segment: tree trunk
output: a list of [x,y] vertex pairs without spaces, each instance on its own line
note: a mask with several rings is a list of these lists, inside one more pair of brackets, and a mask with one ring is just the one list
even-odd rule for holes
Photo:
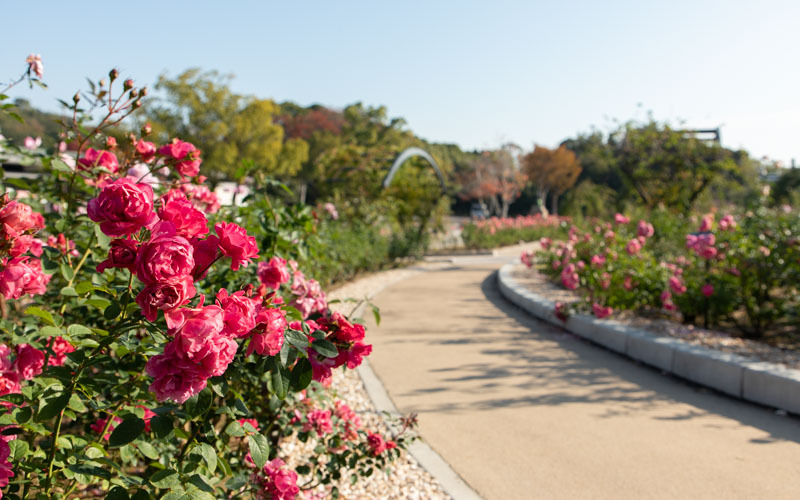
[[549,190],[542,188],[537,188],[537,204],[540,212],[544,217],[548,217],[549,213],[546,207],[546,198]]
[[552,194],[551,203],[551,211],[554,216],[558,216],[558,204],[559,194],[555,192]]

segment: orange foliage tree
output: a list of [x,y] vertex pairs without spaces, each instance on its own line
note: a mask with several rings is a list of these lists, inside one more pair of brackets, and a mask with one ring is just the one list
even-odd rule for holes
[[576,157],[575,153],[563,146],[556,149],[551,149],[536,145],[533,151],[522,157],[522,170],[536,190],[537,202],[541,213],[547,216],[546,199],[549,194],[551,198],[551,209],[554,214],[558,215],[558,198],[575,184],[582,170],[579,162]]

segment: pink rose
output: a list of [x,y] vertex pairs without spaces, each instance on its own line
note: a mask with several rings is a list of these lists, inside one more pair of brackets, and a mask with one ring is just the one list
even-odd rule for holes
[[719,223],[719,229],[723,231],[727,231],[735,229],[737,225],[736,221],[732,215],[728,214],[721,219]]
[[135,264],[136,274],[140,281],[146,284],[169,281],[173,278],[184,276],[190,276],[195,265],[193,254],[194,249],[187,239],[176,234],[174,226],[169,222],[159,222],[154,229],[151,240],[142,245],[137,255]]
[[10,445],[4,440],[0,440],[0,488],[3,488],[9,484],[9,479],[14,476],[13,465],[9,462],[10,450]]
[[630,222],[630,219],[619,213],[615,214],[615,223],[620,224],[626,224]]
[[116,156],[112,152],[103,150],[96,150],[92,148],[88,148],[83,157],[78,159],[78,168],[84,170],[89,170],[96,167],[103,167],[113,174],[118,172],[119,168],[119,164]]
[[712,230],[715,217],[713,213],[712,214],[708,214],[703,217],[701,223],[699,230],[701,232],[707,232]]
[[202,306],[202,302],[197,308],[182,308],[165,314],[169,328],[167,333],[173,335],[178,355],[186,359],[201,365],[208,377],[222,375],[234,356],[238,346],[235,341],[222,334],[224,326],[224,311],[216,305]]
[[107,235],[113,237],[127,236],[137,232],[142,228],[151,226],[156,220],[156,215],[153,211],[154,196],[152,189],[149,185],[141,183],[137,184],[133,178],[123,177],[107,185],[100,193],[97,198],[90,200],[87,207],[87,213],[90,219],[100,224],[101,230]]
[[279,353],[284,343],[284,332],[287,327],[287,322],[285,318],[285,311],[277,308],[268,308],[262,307],[258,312],[256,320],[257,326],[252,330],[252,334],[246,354],[248,356],[254,351],[260,355],[275,355]]
[[224,323],[223,334],[236,338],[246,336],[256,325],[256,310],[259,305],[259,302],[246,296],[244,291],[238,291],[230,295],[225,288],[219,290],[216,297],[218,305],[224,310]]
[[662,307],[666,310],[673,311],[678,309],[672,301],[672,296],[669,290],[665,290],[661,295],[660,298],[662,302]]
[[41,295],[45,293],[47,284],[52,276],[42,274],[41,264],[39,260],[32,260],[28,257],[17,257],[5,262],[2,270],[0,270],[0,293],[7,299],[17,299],[26,294],[33,295]]
[[634,286],[632,278],[630,275],[626,275],[624,279],[623,286],[625,290],[630,291],[632,290]]
[[146,373],[154,379],[149,388],[156,396],[159,401],[170,399],[180,404],[201,391],[206,386],[208,377],[206,372],[202,366],[177,354],[176,343],[171,341],[165,348],[164,353],[151,357],[146,364]]
[[193,144],[174,138],[171,143],[165,145],[158,149],[158,154],[173,160],[178,160],[175,167],[179,174],[184,177],[194,177],[198,175],[199,171],[199,167],[202,161],[200,157],[200,152]]
[[370,449],[373,456],[378,456],[386,450],[386,445],[384,440],[382,436],[376,433],[371,433],[368,435],[367,442],[368,446]]
[[687,288],[686,287],[678,276],[671,276],[668,282],[671,289],[676,295],[680,295],[686,292]]
[[638,224],[637,232],[640,237],[648,238],[654,236],[654,228],[652,224],[644,220],[640,220]]
[[115,239],[111,241],[107,259],[100,263],[96,268],[97,272],[102,273],[109,268],[116,268],[127,269],[133,271],[138,250],[136,241],[128,239]]
[[349,369],[355,369],[362,363],[363,359],[371,354],[372,350],[372,345],[367,345],[360,342],[355,342],[351,347],[346,350],[341,350],[335,359],[335,365],[340,366],[346,364]]
[[205,276],[210,267],[219,255],[219,240],[215,235],[210,235],[205,239],[201,240],[194,237],[191,242],[193,249],[193,257],[195,262],[195,266],[192,271],[192,275],[195,279],[199,279]]
[[337,210],[334,204],[329,202],[323,205],[323,207],[328,213],[330,217],[334,220],[338,219],[339,215]]
[[259,279],[265,286],[274,290],[278,289],[282,283],[288,283],[290,276],[287,266],[286,260],[279,257],[273,257],[267,262],[260,262],[258,266],[258,275]]
[[27,149],[34,150],[40,147],[42,143],[41,137],[35,138],[28,136],[24,139],[23,146]]
[[42,373],[45,357],[43,352],[27,344],[20,344],[15,347],[17,356],[15,362],[15,369],[24,380],[29,380]]
[[577,289],[579,285],[579,276],[577,272],[575,264],[570,263],[565,266],[562,270],[561,275],[562,285],[571,290]]
[[630,255],[635,255],[639,253],[642,247],[641,241],[637,238],[633,238],[627,243],[626,248],[626,252]]
[[146,141],[139,139],[136,144],[136,152],[141,158],[145,163],[150,163],[155,156],[156,152],[155,145],[151,142]]
[[0,209],[0,235],[5,235],[5,238],[13,238],[18,237],[23,233],[31,231],[34,232],[44,228],[44,220],[41,214],[34,212],[32,208],[26,204],[15,201],[11,201]]
[[590,261],[591,265],[595,267],[603,267],[606,262],[606,257],[602,255],[593,255]]
[[333,332],[333,336],[338,340],[345,342],[355,342],[363,340],[365,336],[365,329],[363,325],[350,323],[340,312],[334,312],[330,318],[326,319],[321,322],[327,331]]
[[62,366],[66,360],[66,354],[75,351],[75,349],[67,340],[60,336],[58,336],[53,338],[50,347],[53,353],[48,360],[48,366]]
[[185,275],[174,278],[169,281],[152,283],[146,286],[137,296],[135,300],[140,307],[145,318],[150,321],[155,321],[158,316],[158,310],[169,312],[187,304],[196,293],[192,277]]
[[610,307],[604,307],[597,303],[593,303],[592,308],[593,313],[598,319],[602,319],[611,315],[614,310]]
[[251,259],[258,258],[258,249],[256,243],[255,238],[247,235],[245,229],[233,223],[228,223],[222,222],[215,225],[215,231],[219,239],[219,247],[222,254],[232,258],[231,269],[235,271],[242,265],[247,266]]
[[706,285],[705,283],[701,289],[701,291],[705,297],[709,297],[713,295],[714,291],[714,289],[713,285],[707,283]]
[[158,214],[161,220],[171,222],[175,227],[177,234],[189,238],[198,237],[207,234],[209,230],[207,226],[208,222],[204,214],[199,210],[181,193],[178,195],[173,195],[162,200],[163,202]]
[[331,419],[332,412],[328,410],[313,409],[306,417],[306,421],[303,426],[303,431],[306,432],[313,430],[320,436],[331,433],[333,430]]
[[43,76],[43,65],[42,60],[40,54],[31,54],[26,58],[26,62],[29,66],[28,71],[34,73],[40,80]]

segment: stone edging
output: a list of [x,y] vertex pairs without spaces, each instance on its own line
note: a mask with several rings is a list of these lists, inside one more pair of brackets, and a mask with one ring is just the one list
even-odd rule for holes
[[791,369],[772,363],[755,361],[745,357],[690,344],[679,339],[661,336],[611,320],[600,320],[592,316],[581,314],[572,314],[565,323],[554,315],[555,302],[520,285],[511,275],[511,269],[520,263],[505,264],[498,272],[497,279],[501,295],[530,314],[571,332],[583,338],[651,366],[685,379],[742,399],[800,414],[800,370]]

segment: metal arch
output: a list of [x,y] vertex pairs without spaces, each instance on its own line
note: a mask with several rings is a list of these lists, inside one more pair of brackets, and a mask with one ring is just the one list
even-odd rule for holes
[[436,162],[432,156],[423,149],[416,147],[410,147],[405,150],[397,157],[388,173],[384,179],[382,184],[384,189],[388,188],[397,172],[406,161],[413,157],[421,157],[427,161],[434,170],[439,181],[442,193],[444,194],[446,190],[444,177]]

